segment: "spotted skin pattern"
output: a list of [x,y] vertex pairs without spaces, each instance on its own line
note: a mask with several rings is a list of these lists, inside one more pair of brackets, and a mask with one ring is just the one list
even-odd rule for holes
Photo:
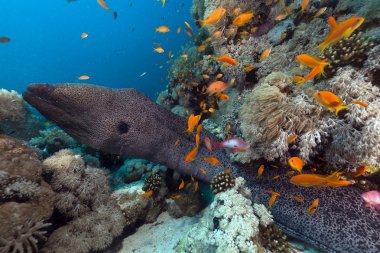
[[[57,85],[41,84],[31,84],[23,95],[24,99],[36,108],[47,118],[59,126],[79,142],[104,151],[116,154],[126,154],[130,157],[141,158],[173,168],[183,174],[192,175],[199,180],[210,182],[213,176],[227,168],[232,170],[234,175],[245,177],[256,201],[267,205],[270,197],[265,190],[272,190],[282,194],[277,199],[271,210],[277,223],[287,233],[303,240],[327,252],[336,253],[362,252],[371,253],[380,253],[380,213],[371,211],[363,206],[363,202],[360,197],[361,191],[353,187],[329,188],[325,189],[305,188],[291,185],[285,175],[286,171],[268,168],[261,177],[257,179],[257,170],[252,167],[238,167],[232,164],[222,150],[216,150],[216,156],[222,163],[217,166],[212,166],[199,158],[210,155],[208,151],[202,144],[194,162],[188,164],[184,162],[185,155],[196,145],[194,135],[188,135],[185,131],[187,127],[186,120],[174,114],[150,100],[144,95],[133,89],[113,89],[94,85],[62,84]],[[306,213],[307,208],[315,198],[319,198],[320,202],[316,212],[313,216]],[[291,194],[304,199],[306,203],[302,205],[290,198],[287,194]],[[203,129],[201,136],[202,141],[206,135],[214,142],[217,138]],[[281,180],[269,180],[275,175],[282,175]],[[207,173],[203,174],[198,170],[199,166],[206,169]],[[180,139],[180,145],[175,145],[176,139]]]

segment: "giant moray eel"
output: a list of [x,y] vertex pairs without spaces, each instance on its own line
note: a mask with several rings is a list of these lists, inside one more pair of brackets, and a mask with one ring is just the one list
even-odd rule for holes
[[[209,182],[214,175],[227,168],[232,169],[235,176],[241,176],[245,177],[256,201],[267,204],[270,196],[264,191],[269,189],[279,192],[281,195],[273,206],[271,211],[277,224],[287,233],[305,241],[327,252],[355,252],[376,253],[380,252],[380,213],[371,211],[363,206],[363,202],[360,197],[361,191],[353,187],[329,188],[325,189],[303,188],[291,185],[285,177],[277,181],[269,180],[275,175],[281,174],[279,169],[267,169],[259,180],[256,179],[257,169],[240,167],[232,164],[222,151],[217,151],[217,156],[221,161],[220,166],[210,166],[199,157],[209,156],[207,149],[201,146],[196,161],[189,164],[184,163],[184,156],[195,146],[194,137],[185,133],[186,125],[186,120],[174,114],[152,101],[144,95],[133,89],[114,89],[92,85],[64,84],[55,85],[43,84],[31,84],[23,95],[24,99],[36,108],[47,118],[59,126],[78,141],[100,150],[115,154],[122,154],[137,158],[141,158],[165,165],[184,174],[192,175],[202,181]],[[316,197],[320,198],[320,204],[315,215],[306,215],[306,208]],[[308,204],[300,205],[286,194],[292,194],[307,200]],[[202,140],[205,135],[209,136],[212,140],[217,140],[212,134],[206,131],[202,131]],[[200,167],[205,168],[208,172],[205,176],[197,169]],[[173,145],[177,139],[181,140],[179,146]]]

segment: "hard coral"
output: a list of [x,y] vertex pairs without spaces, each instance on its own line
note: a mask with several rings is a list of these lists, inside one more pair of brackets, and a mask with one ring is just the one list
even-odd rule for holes
[[0,122],[9,121],[24,121],[26,118],[26,105],[22,99],[22,97],[15,91],[9,91],[4,89],[0,89]]
[[253,208],[250,198],[247,194],[248,189],[244,189],[244,179],[237,178],[235,187],[228,190],[217,194],[213,202],[204,212],[203,216],[198,224],[195,224],[181,241],[175,250],[179,252],[256,252],[256,245],[252,238],[259,234],[259,220]]
[[216,194],[220,192],[223,192],[235,186],[235,179],[230,172],[226,171],[223,171],[214,176],[211,182],[211,189],[214,194]]
[[263,226],[260,227],[259,239],[263,247],[272,252],[281,253],[288,253],[293,252],[292,248],[287,239],[287,236],[283,233],[281,229],[277,227],[274,223],[273,223],[265,227]]
[[325,69],[327,76],[333,76],[339,68],[348,65],[350,65],[358,67],[363,66],[365,60],[366,60],[368,52],[374,47],[375,43],[370,39],[364,37],[362,32],[352,34],[348,39],[341,40],[336,44],[326,49],[323,54],[324,58],[330,63]]

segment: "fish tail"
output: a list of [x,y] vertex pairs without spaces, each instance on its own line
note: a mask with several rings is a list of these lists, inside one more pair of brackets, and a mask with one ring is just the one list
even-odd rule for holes
[[335,108],[336,114],[338,117],[338,113],[342,110],[344,109],[348,109],[350,108],[344,105],[340,105],[342,106],[339,106]]

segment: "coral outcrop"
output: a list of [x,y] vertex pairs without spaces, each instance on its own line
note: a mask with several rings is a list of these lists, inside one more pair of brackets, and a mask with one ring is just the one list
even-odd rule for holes
[[31,138],[37,135],[39,130],[42,128],[42,124],[36,116],[32,114],[27,105],[19,94],[15,91],[9,91],[4,89],[0,89],[0,133],[25,140],[29,140]]
[[104,249],[109,246],[114,238],[122,233],[126,222],[122,212],[116,202],[110,198],[110,190],[106,173],[99,169],[86,166],[81,156],[76,154],[70,150],[66,149],[58,152],[43,161],[45,175],[46,174],[53,189],[56,193],[54,206],[67,223],[54,231],[41,251],[50,253],[55,252],[87,252]]
[[[244,187],[244,179],[237,177],[235,187],[226,191],[216,194],[215,198],[211,205],[205,210],[199,223],[195,224],[181,240],[176,248],[176,252],[255,252],[257,248],[256,242],[252,239],[259,233],[259,225],[261,220],[265,223],[272,220],[269,212],[263,212],[261,209],[266,207],[261,207],[253,208],[250,198],[250,191]],[[260,215],[254,211],[260,209]]]
[[49,220],[52,215],[54,206],[53,205],[54,193],[49,185],[42,179],[42,165],[36,152],[21,141],[0,134],[0,218],[1,222],[0,231],[0,252],[4,253],[13,252],[37,252],[39,245],[45,241],[44,231],[49,224],[43,221]]

